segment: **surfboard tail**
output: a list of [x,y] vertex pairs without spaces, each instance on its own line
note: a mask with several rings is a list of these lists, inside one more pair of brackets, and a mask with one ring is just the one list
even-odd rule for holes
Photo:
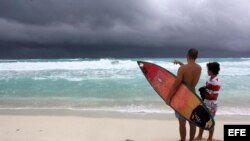
[[208,112],[203,106],[204,105],[198,105],[193,111],[191,115],[190,120],[195,123],[198,127],[201,127],[205,129],[205,130],[209,130],[213,128],[214,127],[214,123],[211,118],[210,114]]

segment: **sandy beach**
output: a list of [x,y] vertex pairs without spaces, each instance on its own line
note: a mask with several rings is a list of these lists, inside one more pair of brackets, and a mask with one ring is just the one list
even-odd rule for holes
[[[160,119],[151,119],[129,118],[98,117],[70,116],[66,116],[36,115],[0,115],[0,140],[7,141],[75,141],[175,141],[179,140],[178,123],[176,119],[168,119],[164,120]],[[214,137],[217,141],[219,140],[223,140],[223,124],[249,124],[250,120],[244,119],[245,120],[230,119],[226,120],[218,119],[216,123],[216,127]],[[208,132],[204,132],[204,138],[208,136]]]

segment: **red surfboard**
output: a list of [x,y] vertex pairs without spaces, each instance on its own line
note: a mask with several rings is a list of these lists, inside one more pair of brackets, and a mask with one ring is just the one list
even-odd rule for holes
[[[172,98],[170,103],[169,106],[171,107],[184,118],[197,126],[202,128],[206,130],[209,130],[214,127],[215,123],[213,118],[209,112],[207,108],[203,102],[196,94],[192,92],[188,86],[184,83],[182,83],[178,88],[176,92]],[[161,98],[166,102],[166,98],[172,86],[176,79],[176,76],[167,70],[162,67],[159,66],[152,63],[137,61],[138,64],[145,77],[146,77],[148,81]]]

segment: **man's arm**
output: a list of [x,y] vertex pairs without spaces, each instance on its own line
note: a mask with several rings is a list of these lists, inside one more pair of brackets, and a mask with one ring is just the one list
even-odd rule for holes
[[171,100],[171,99],[175,93],[179,85],[182,83],[183,79],[184,72],[183,71],[183,67],[181,67],[178,69],[177,76],[177,77],[169,92],[168,96],[167,94],[166,103],[169,104],[170,104]]
[[172,63],[177,64],[181,65],[179,66],[185,65],[183,63],[177,60],[173,60],[175,61]]

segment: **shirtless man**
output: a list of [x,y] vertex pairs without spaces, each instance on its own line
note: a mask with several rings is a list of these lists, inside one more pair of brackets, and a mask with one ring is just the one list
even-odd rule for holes
[[[166,97],[167,103],[168,104],[170,104],[172,96],[174,95],[178,87],[183,81],[190,87],[193,92],[195,92],[195,87],[197,84],[199,80],[201,73],[201,68],[195,61],[198,55],[198,51],[196,49],[192,48],[191,50],[190,48],[187,54],[187,64],[183,64],[182,62],[176,60],[175,59],[174,64],[179,64],[180,66],[177,73],[177,78],[174,83],[171,90],[170,91],[167,98]],[[179,121],[179,129],[181,140],[181,141],[185,141],[186,135],[186,120],[184,119],[176,113],[176,115]],[[189,122],[190,128],[190,141],[193,141],[195,136],[196,128],[193,124]]]

